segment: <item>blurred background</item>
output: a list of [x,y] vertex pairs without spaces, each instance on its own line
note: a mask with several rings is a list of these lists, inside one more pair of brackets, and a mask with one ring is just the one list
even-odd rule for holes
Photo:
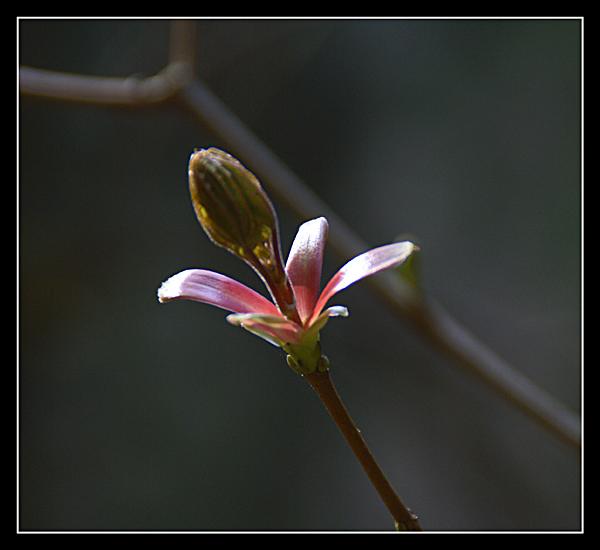
[[[19,523],[20,530],[197,530],[230,531],[393,530],[392,519],[316,395],[285,363],[284,352],[225,321],[225,311],[189,301],[160,305],[155,294],[162,281],[184,268],[201,267],[223,272],[263,292],[261,283],[249,268],[208,241],[193,213],[187,187],[187,161],[194,148],[222,145],[177,106],[120,109],[23,97],[19,104]],[[198,20],[196,74],[371,246],[383,245],[408,232],[419,243],[425,288],[486,344],[574,411],[581,412],[581,20]],[[321,334],[335,384],[364,437],[400,496],[419,516],[424,530],[580,530],[581,474],[578,454],[427,346],[360,283],[335,297],[350,310],[350,318],[332,320]],[[154,75],[169,61],[169,20],[19,20],[19,63],[33,67],[101,76]],[[302,221],[278,204],[285,255]],[[348,259],[326,254],[324,282]]]

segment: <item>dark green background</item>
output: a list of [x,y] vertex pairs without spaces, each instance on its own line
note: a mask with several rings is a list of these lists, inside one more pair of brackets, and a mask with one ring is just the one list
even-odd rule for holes
[[[311,388],[286,366],[283,352],[228,323],[222,310],[191,302],[159,305],[155,293],[162,280],[187,267],[204,267],[229,274],[262,291],[260,281],[243,263],[209,243],[192,213],[186,178],[188,156],[194,148],[221,145],[176,106],[141,109],[109,108],[21,97],[19,105],[19,527],[23,530],[389,530],[394,526],[388,513]],[[580,411],[581,199],[581,20],[199,20],[197,27],[197,75],[372,246],[389,243],[400,233],[414,234],[420,246],[426,288],[482,340],[573,410]],[[580,456],[428,348],[359,283],[333,300],[350,308],[350,318],[332,320],[321,335],[337,387],[388,477],[427,530],[578,530],[580,526]],[[19,20],[19,63],[41,68],[105,76],[158,73],[168,61],[169,22],[161,20]],[[300,221],[279,204],[285,255]],[[347,260],[327,253],[324,280]]]

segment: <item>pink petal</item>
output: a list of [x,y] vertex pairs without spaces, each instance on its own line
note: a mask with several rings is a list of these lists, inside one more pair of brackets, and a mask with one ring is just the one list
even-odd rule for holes
[[286,272],[293,286],[298,312],[303,322],[311,316],[319,294],[323,255],[328,229],[328,221],[322,217],[302,224],[298,231],[291,248],[286,265]]
[[327,302],[333,295],[362,279],[388,269],[397,267],[417,248],[411,243],[407,241],[392,244],[373,249],[355,257],[343,266],[332,278],[326,286],[320,296],[311,317],[311,323],[316,319]]
[[275,305],[254,290],[226,276],[210,271],[198,269],[189,269],[173,276],[163,283],[158,292],[159,302],[166,302],[178,299],[187,299],[209,304],[237,313],[258,313],[281,317]]
[[290,343],[296,343],[300,341],[303,330],[298,324],[281,316],[276,317],[268,315],[250,313],[248,314],[231,314],[227,316],[227,320],[232,324],[240,326],[253,333],[263,338],[274,345],[281,347]]

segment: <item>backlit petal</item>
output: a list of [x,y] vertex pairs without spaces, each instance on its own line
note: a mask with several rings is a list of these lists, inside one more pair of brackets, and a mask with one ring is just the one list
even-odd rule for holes
[[158,292],[159,302],[166,302],[178,299],[187,299],[205,303],[237,313],[259,313],[267,315],[281,316],[274,304],[252,289],[224,275],[210,271],[198,269],[189,269],[173,276],[163,283]]
[[325,287],[318,300],[311,318],[311,323],[316,319],[327,302],[333,295],[362,279],[385,270],[398,267],[417,248],[409,241],[392,244],[373,249],[355,257],[347,263],[336,273]]
[[290,343],[296,343],[300,341],[303,330],[298,324],[281,316],[273,316],[250,313],[248,314],[231,314],[227,316],[227,320],[232,324],[240,326],[253,333],[259,336],[276,346],[281,347]]
[[328,229],[327,219],[321,217],[302,224],[298,231],[291,248],[286,265],[286,271],[293,287],[296,300],[296,306],[303,322],[311,316],[319,294],[323,255]]

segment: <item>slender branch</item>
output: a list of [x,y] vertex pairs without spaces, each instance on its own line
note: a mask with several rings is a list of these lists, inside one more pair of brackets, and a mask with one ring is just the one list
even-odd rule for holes
[[133,76],[125,78],[82,75],[46,70],[23,66],[19,67],[19,87],[20,93],[62,100],[123,106],[160,103],[173,97],[177,90],[192,77],[194,58],[195,24],[189,20],[173,20],[171,24],[169,64],[157,75],[149,77]]
[[[581,452],[581,424],[579,416],[508,363],[493,351],[483,344],[469,331],[454,319],[446,309],[430,297],[423,297],[422,306],[411,317],[412,323],[426,339],[444,355],[471,374],[475,376],[523,412],[575,449]],[[385,291],[386,295],[392,290],[394,281],[390,280]]]
[[187,64],[192,73],[195,59],[196,21],[187,19],[185,20],[175,20],[171,21],[169,61],[169,65],[178,62],[183,62]]
[[[343,259],[352,258],[370,247],[260,140],[199,80],[191,77],[193,62],[193,20],[172,22],[170,61],[164,71],[150,78],[113,78],[73,75],[24,67],[20,68],[19,80],[20,92],[58,99],[114,105],[135,105],[152,104],[168,100],[178,100],[196,117],[199,123],[257,174],[268,189],[295,214],[304,219],[325,215],[330,221],[328,243]],[[366,280],[392,310],[412,325],[425,340],[512,403],[575,449],[581,451],[581,425],[579,416],[540,388],[479,341],[431,297],[424,297],[393,273],[384,273]]]
[[305,378],[322,400],[330,414],[389,511],[395,520],[397,530],[422,531],[417,516],[409,510],[398,496],[369,449],[360,432],[352,420],[333,384],[329,371],[322,373],[317,372],[313,374],[304,376]]
[[45,70],[23,66],[19,67],[19,93],[62,100],[97,104],[122,106],[160,103],[172,97],[180,86],[187,78],[189,66],[182,62],[170,64],[167,68],[156,76],[148,77],[131,76],[126,78],[79,75]]

